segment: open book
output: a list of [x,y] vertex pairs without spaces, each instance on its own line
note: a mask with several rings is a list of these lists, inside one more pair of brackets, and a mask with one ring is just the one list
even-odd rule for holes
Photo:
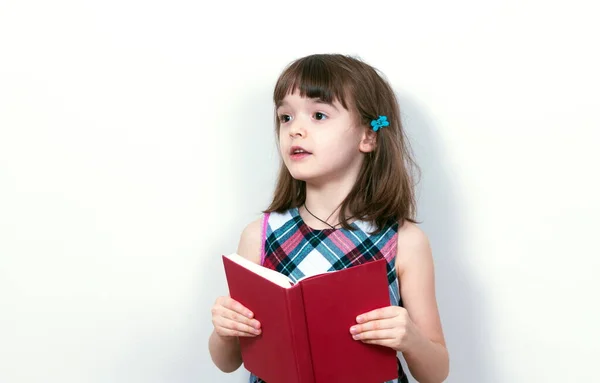
[[288,277],[274,270],[264,267],[245,258],[239,255],[234,253],[223,257],[225,257],[234,262],[235,262],[263,278],[268,280],[275,284],[284,288],[289,288],[293,286],[294,282]]
[[307,277],[294,284],[288,277],[275,271],[256,264],[236,254],[222,256],[231,297],[253,311],[257,320],[261,323],[262,333],[256,337],[239,337],[244,367],[268,383],[316,383],[343,382],[380,383],[398,377],[396,352],[389,348],[365,344],[352,338],[349,328],[356,323],[356,316],[374,309],[390,305],[387,278],[386,263],[384,259],[372,261],[345,269]]

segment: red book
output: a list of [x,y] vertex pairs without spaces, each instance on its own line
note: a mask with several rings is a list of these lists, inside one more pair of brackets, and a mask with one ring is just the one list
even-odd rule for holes
[[287,276],[253,263],[238,255],[222,256],[231,298],[235,299],[253,312],[255,317],[261,324],[262,334],[256,337],[239,337],[244,367],[268,383],[321,383],[340,382],[381,383],[398,377],[396,353],[393,349],[375,345],[369,345],[353,339],[348,329],[356,323],[356,316],[372,310],[390,305],[387,278],[386,263],[384,259],[369,262],[345,269],[312,276],[301,280],[294,284]]

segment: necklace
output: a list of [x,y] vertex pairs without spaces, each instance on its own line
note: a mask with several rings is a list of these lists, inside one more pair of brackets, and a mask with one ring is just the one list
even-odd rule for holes
[[[335,212],[337,209],[337,208],[328,216],[326,220],[323,220],[315,215],[307,208],[306,204],[304,204],[304,207],[307,212],[316,219],[333,229],[335,230],[335,227],[340,225],[342,223],[340,222],[335,225],[332,225],[327,222]],[[352,216],[347,219],[354,217]]]

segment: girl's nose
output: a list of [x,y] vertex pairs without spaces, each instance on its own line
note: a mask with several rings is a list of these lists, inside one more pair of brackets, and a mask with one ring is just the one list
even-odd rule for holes
[[291,137],[295,137],[297,136],[304,137],[306,133],[304,126],[304,124],[300,119],[296,119],[291,122],[289,133]]

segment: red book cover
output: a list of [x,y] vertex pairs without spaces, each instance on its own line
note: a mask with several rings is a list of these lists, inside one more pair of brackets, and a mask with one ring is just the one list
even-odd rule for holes
[[[310,361],[308,343],[306,336],[306,325],[297,329],[299,317],[304,322],[303,308],[296,308],[303,298],[297,296],[302,293],[299,288],[290,289],[282,287],[224,256],[223,260],[231,298],[235,299],[254,313],[254,317],[260,322],[262,331],[260,335],[255,337],[239,337],[244,367],[268,383],[314,383]],[[308,374],[310,378],[301,380],[299,364],[303,361],[309,365],[301,366],[301,372]],[[295,314],[293,322],[291,313]],[[295,355],[305,355],[299,358]],[[295,339],[298,344],[294,344]]]
[[378,260],[369,262],[342,270],[314,276],[300,282],[303,292],[305,311],[315,378],[315,382],[342,382],[381,383],[398,377],[396,351],[390,348],[376,345],[368,345],[353,339],[349,331],[350,327],[356,324],[356,317],[361,314],[390,305],[387,277],[386,260]]
[[397,378],[397,364],[395,350],[383,347],[364,344],[353,339],[349,331],[350,327],[356,323],[355,316],[377,308],[390,306],[385,260],[374,261],[342,270],[321,274],[303,279],[294,285],[283,275],[265,268],[248,262],[237,257],[222,256],[231,297],[253,311],[262,328],[262,334],[256,337],[239,337],[244,367],[268,383],[326,383],[334,381],[369,383],[379,383]]

